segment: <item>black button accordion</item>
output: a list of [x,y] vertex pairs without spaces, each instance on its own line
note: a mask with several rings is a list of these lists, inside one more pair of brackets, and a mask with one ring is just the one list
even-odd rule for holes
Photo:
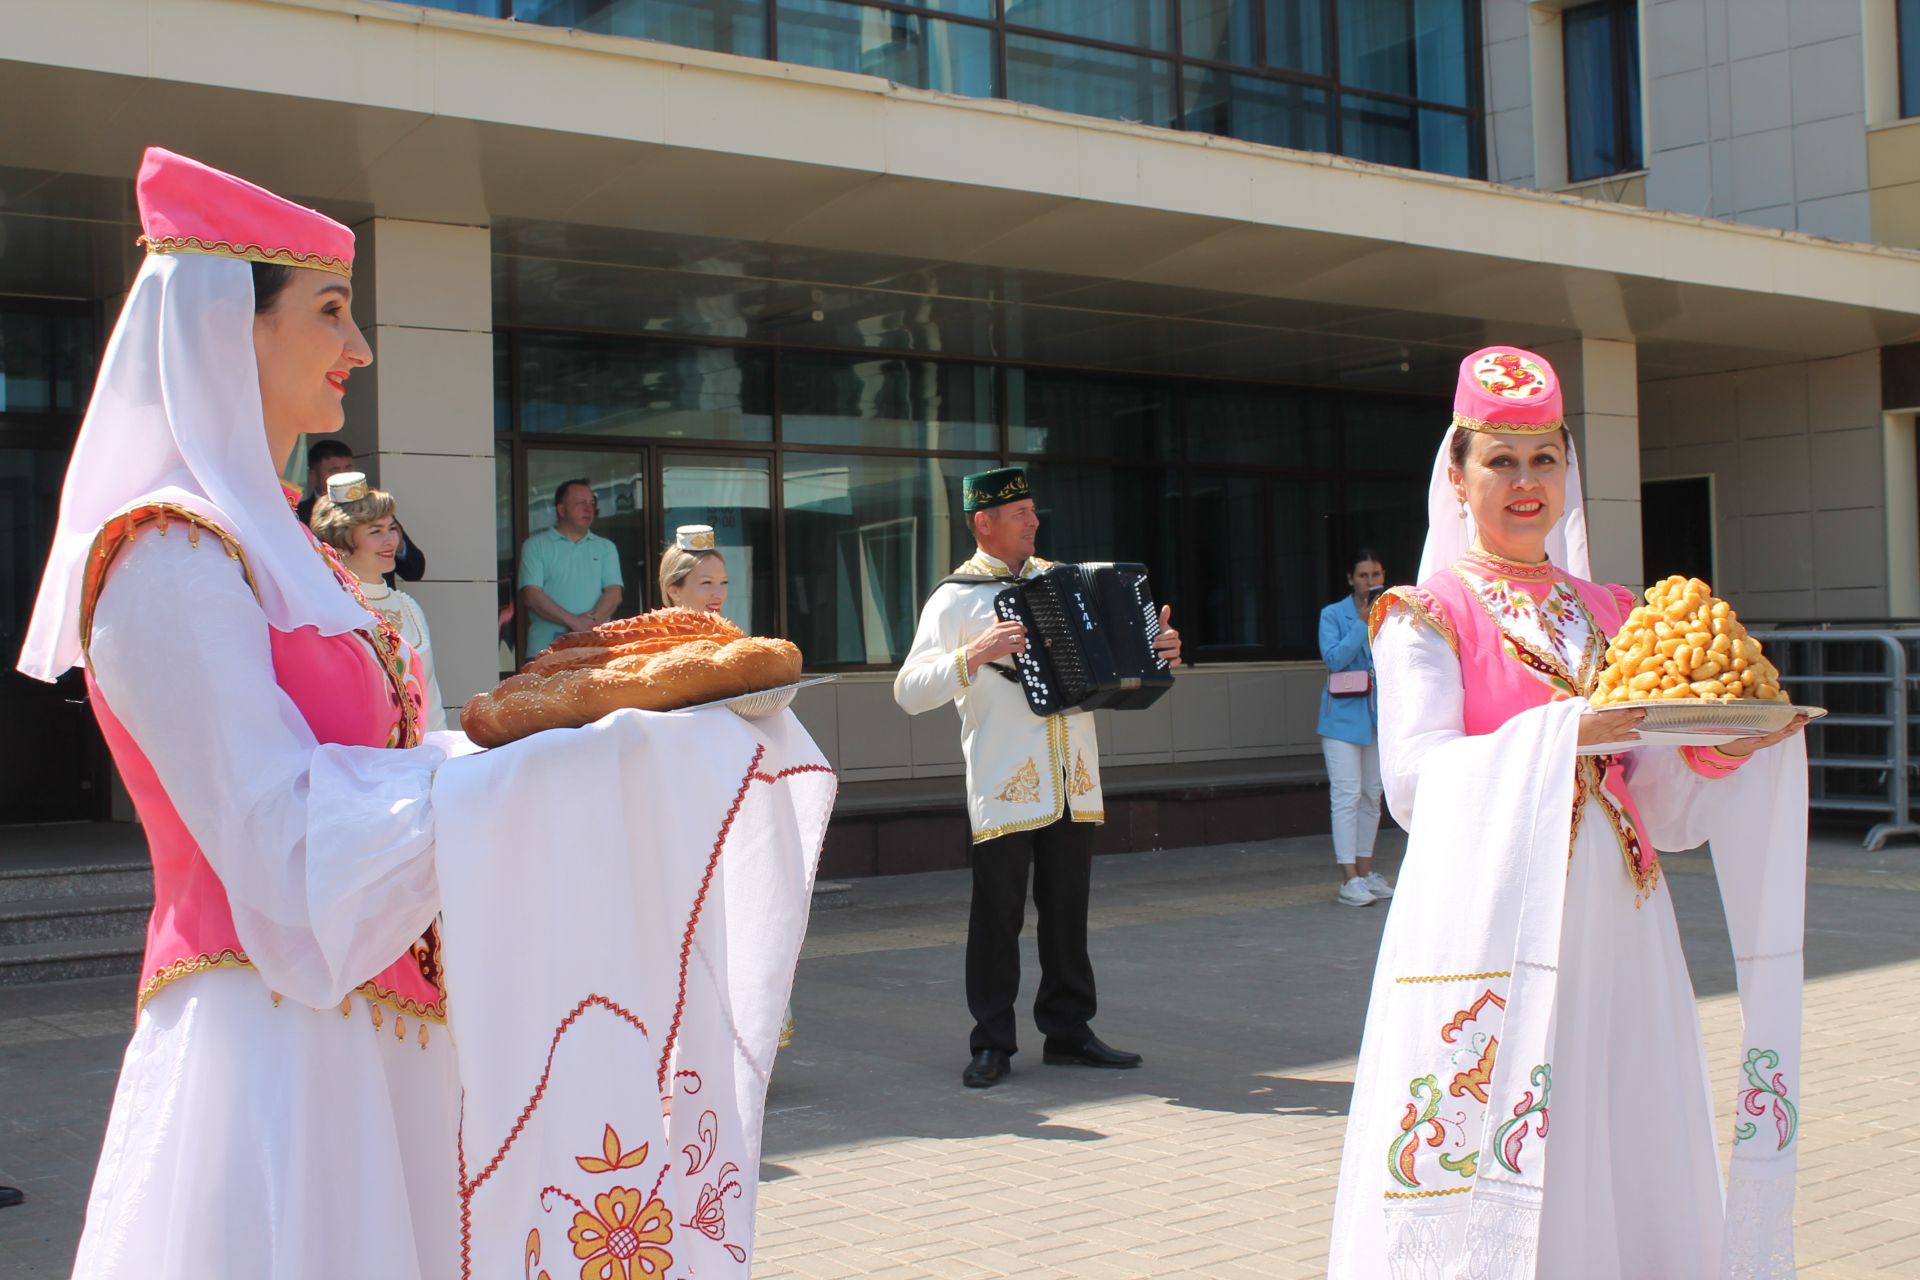
[[997,594],[993,607],[998,618],[1019,622],[1027,629],[1027,650],[1012,656],[1015,671],[1033,713],[1044,716],[1075,710],[1148,708],[1172,686],[1173,674],[1151,646],[1161,630],[1158,608],[1150,592],[1146,567],[1136,563],[1059,564]]

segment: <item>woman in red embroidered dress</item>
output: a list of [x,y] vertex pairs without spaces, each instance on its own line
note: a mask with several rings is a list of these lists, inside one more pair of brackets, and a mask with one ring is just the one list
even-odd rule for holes
[[350,314],[353,235],[342,225],[226,175],[157,149],[147,152],[137,187],[148,255],[127,296],[73,455],[52,550],[20,668],[48,680],[84,660],[97,716],[144,823],[154,855],[156,895],[135,1028],[116,1095],[74,1274],[89,1277],[442,1277],[457,1252],[455,1132],[458,1089],[444,1015],[432,924],[439,909],[430,786],[444,752],[422,744],[419,667],[395,631],[378,620],[297,520],[275,474],[301,434],[338,430],[346,381],[371,355]]
[[[1589,582],[1578,472],[1552,367],[1532,352],[1491,347],[1463,361],[1452,428],[1436,462],[1420,587],[1391,590],[1373,613],[1383,779],[1390,810],[1411,835],[1396,902],[1383,940],[1350,1115],[1328,1270],[1341,1280],[1455,1277],[1690,1278],[1791,1275],[1792,1127],[1788,1092],[1797,1097],[1800,901],[1805,845],[1805,763],[1799,741],[1765,752],[1800,728],[1706,750],[1633,748],[1642,712],[1593,712],[1585,703],[1633,599],[1626,589]],[[1697,1015],[1656,848],[1688,849],[1712,836],[1740,970],[1750,1073],[1769,1062],[1782,1122],[1767,1142],[1743,1127],[1725,1207]]]

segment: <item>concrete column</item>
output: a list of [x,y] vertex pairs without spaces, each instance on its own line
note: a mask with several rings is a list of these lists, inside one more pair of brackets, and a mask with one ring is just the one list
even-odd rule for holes
[[465,699],[497,681],[495,506],[490,236],[487,228],[375,218],[356,227],[355,310],[375,354],[375,363],[349,380],[347,437],[380,487],[394,493],[399,519],[427,557],[425,580],[404,587],[424,609],[431,632],[436,673],[451,719]]
[[1540,348],[1561,377],[1567,420],[1577,445],[1583,477],[1593,579],[1641,590],[1643,570],[1641,519],[1637,345],[1631,342],[1595,339],[1581,339]]

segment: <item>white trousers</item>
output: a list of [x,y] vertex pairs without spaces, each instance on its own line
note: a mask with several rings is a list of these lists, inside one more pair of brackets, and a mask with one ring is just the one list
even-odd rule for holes
[[1328,737],[1321,738],[1330,785],[1332,835],[1337,863],[1350,866],[1358,858],[1371,858],[1380,818],[1382,789],[1378,744],[1359,745]]

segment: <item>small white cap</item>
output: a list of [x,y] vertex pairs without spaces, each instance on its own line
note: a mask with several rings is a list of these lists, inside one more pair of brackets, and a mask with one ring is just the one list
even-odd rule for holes
[[702,525],[684,525],[677,528],[675,538],[675,545],[682,550],[693,552],[713,551],[718,547],[712,526]]
[[337,473],[327,479],[327,496],[336,504],[356,501],[366,498],[370,490],[365,473],[355,471]]

